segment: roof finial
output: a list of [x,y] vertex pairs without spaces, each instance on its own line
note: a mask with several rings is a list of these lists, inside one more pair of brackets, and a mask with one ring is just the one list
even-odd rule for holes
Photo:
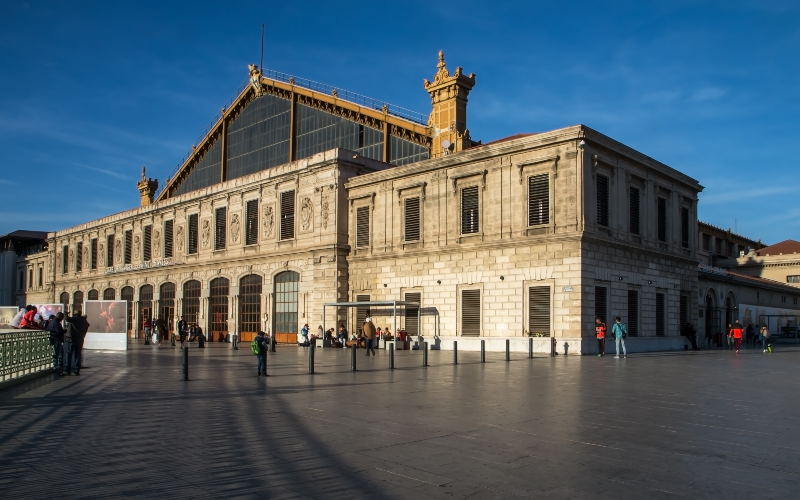
[[438,68],[442,68],[445,66],[444,55],[443,51],[441,49],[439,52],[439,62],[437,66]]
[[141,180],[144,181],[146,178],[146,169],[144,165],[142,168],[142,176]]

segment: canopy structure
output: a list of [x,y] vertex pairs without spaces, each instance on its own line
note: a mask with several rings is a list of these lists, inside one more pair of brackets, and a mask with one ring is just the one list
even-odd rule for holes
[[[393,326],[394,335],[397,335],[397,306],[417,306],[417,324],[420,325],[420,312],[421,310],[419,302],[394,300],[392,301],[374,301],[352,302],[341,302],[323,303],[323,332],[327,331],[325,322],[326,316],[326,307],[343,307],[348,308],[357,307],[392,306]],[[348,323],[349,321],[349,310],[348,312]]]
[[[798,338],[798,320],[800,320],[800,316],[788,314],[769,315],[763,314],[759,316],[758,324],[763,325],[767,325],[771,337],[792,338]],[[772,328],[772,318],[775,318],[775,329]],[[782,320],[784,324],[781,325]]]

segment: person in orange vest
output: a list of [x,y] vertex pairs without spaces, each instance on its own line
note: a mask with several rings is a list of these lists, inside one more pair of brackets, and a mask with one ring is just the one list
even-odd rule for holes
[[595,323],[595,327],[596,335],[598,343],[598,352],[597,356],[604,356],[605,346],[606,325],[604,321],[600,318],[596,316]]
[[740,324],[738,319],[736,319],[730,330],[730,336],[732,336],[734,341],[734,346],[736,354],[739,354],[740,347],[742,342],[743,334],[744,331],[741,324]]

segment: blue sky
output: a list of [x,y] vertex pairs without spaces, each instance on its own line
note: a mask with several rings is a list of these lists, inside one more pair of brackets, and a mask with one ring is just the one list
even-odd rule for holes
[[478,76],[470,99],[468,125],[473,138],[488,141],[521,132],[540,132],[582,122],[699,180],[706,188],[700,196],[700,219],[768,243],[800,237],[799,179],[796,152],[800,80],[800,3],[787,1],[665,2],[465,2],[443,5],[418,1],[392,2],[158,2],[7,2],[0,17],[0,188],[5,195],[0,214],[0,234],[19,229],[61,229],[139,205],[135,184],[142,166],[160,180],[170,172],[247,76],[247,64],[259,60],[260,23],[266,23],[264,66],[370,96],[428,114],[430,103],[421,80],[433,78],[438,50],[443,49],[451,72],[458,65]]

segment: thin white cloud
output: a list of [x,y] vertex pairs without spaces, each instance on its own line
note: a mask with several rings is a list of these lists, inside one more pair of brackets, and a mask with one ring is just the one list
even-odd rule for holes
[[693,102],[700,102],[717,99],[725,95],[727,91],[721,88],[715,88],[712,87],[700,89],[692,93],[689,100]]

